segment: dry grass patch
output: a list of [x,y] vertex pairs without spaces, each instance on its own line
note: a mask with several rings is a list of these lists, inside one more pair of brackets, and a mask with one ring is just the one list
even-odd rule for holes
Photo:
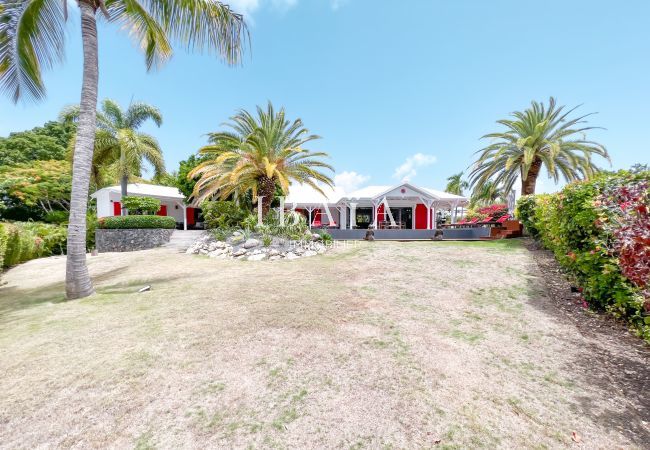
[[[373,242],[298,261],[264,262],[225,261],[173,253],[163,249],[125,254],[104,254],[88,260],[99,294],[80,301],[62,302],[63,258],[35,260],[9,271],[0,294],[0,367],[4,368],[0,383],[0,442],[9,447],[130,447],[141,448],[216,447],[456,448],[531,447],[531,441],[541,448],[569,446],[575,430],[588,448],[641,447],[640,435],[608,425],[607,417],[625,412],[626,397],[592,384],[583,372],[574,371],[575,361],[591,357],[582,345],[588,340],[567,322],[540,311],[539,305],[546,301],[542,279],[525,248],[515,241],[491,243]],[[150,283],[152,291],[139,294],[137,288]],[[583,407],[585,396],[592,402],[589,411]]]

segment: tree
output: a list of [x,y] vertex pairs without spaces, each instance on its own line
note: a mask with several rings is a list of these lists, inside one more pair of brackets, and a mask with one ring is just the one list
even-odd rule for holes
[[14,166],[37,160],[60,160],[65,159],[67,145],[74,132],[75,126],[72,124],[63,124],[59,122],[51,121],[45,124],[41,127],[36,127],[30,130],[12,133],[7,138],[0,138],[0,166]]
[[29,207],[38,207],[45,213],[50,213],[57,210],[69,211],[70,199],[71,171],[68,161],[34,161],[28,164],[11,167],[7,165],[0,170],[0,192],[4,198],[15,199]]
[[335,170],[321,159],[328,154],[323,152],[312,152],[303,148],[304,144],[320,138],[315,135],[310,135],[299,118],[291,122],[286,119],[284,108],[276,112],[269,101],[266,110],[257,106],[257,117],[242,109],[226,124],[232,131],[209,133],[210,145],[204,147],[198,151],[208,159],[190,172],[189,177],[200,177],[194,188],[193,197],[197,203],[217,195],[222,199],[251,192],[254,199],[259,195],[262,199],[262,213],[265,217],[275,196],[276,186],[286,195],[292,180],[309,185],[319,192],[323,192],[318,182],[332,186],[332,179],[320,171],[321,168]]
[[446,186],[445,191],[452,194],[462,196],[465,188],[466,190],[469,186],[468,182],[462,179],[463,173],[464,172],[460,172],[451,176],[447,178],[447,182],[448,182]]
[[487,206],[499,202],[507,203],[507,196],[508,192],[492,181],[488,181],[483,184],[477,186],[472,193],[470,200],[470,207]]
[[196,180],[188,176],[192,170],[207,159],[204,157],[195,155],[191,155],[188,159],[184,160],[179,163],[179,168],[176,179],[176,187],[189,199],[192,195],[196,184]]
[[[66,293],[68,298],[78,298],[90,295],[94,292],[86,264],[86,249],[85,244],[87,203],[96,127],[96,113],[99,69],[96,18],[98,11],[111,22],[115,22],[139,43],[145,54],[147,69],[159,68],[172,54],[171,39],[179,42],[189,49],[206,50],[217,54],[230,64],[237,64],[241,59],[243,44],[248,35],[242,15],[234,14],[227,5],[215,0],[152,0],[145,2],[134,0],[78,0],[81,16],[80,22],[83,51],[83,70],[79,119],[74,153],[70,216],[67,242]],[[67,18],[67,2],[59,0],[4,0],[0,6],[0,88],[16,102],[21,98],[42,99],[45,93],[41,69],[48,69],[63,59],[65,44],[65,22]]]
[[514,120],[503,119],[496,122],[506,127],[506,131],[487,134],[482,138],[495,139],[493,143],[478,151],[479,156],[470,175],[472,185],[480,190],[481,186],[491,180],[509,193],[518,177],[522,184],[522,195],[534,194],[537,179],[543,166],[556,183],[561,176],[569,182],[590,177],[600,169],[591,161],[594,154],[609,159],[608,153],[604,146],[586,138],[586,132],[598,127],[584,126],[589,114],[570,119],[568,118],[578,107],[573,108],[565,112],[565,106],[557,106],[555,98],[551,97],[548,106],[534,101],[529,109],[512,113]]
[[[128,196],[127,187],[129,180],[142,175],[144,161],[148,162],[153,166],[156,177],[161,177],[165,172],[164,160],[161,149],[157,141],[153,136],[137,131],[147,120],[151,120],[159,127],[162,123],[162,115],[158,109],[145,103],[135,103],[130,105],[125,112],[114,100],[106,99],[102,102],[102,110],[97,112],[97,128],[91,172],[93,178],[97,184],[101,184],[103,169],[116,174],[120,180],[122,197]],[[79,106],[73,106],[63,109],[60,119],[65,123],[74,122],[79,118]],[[122,201],[122,215],[127,209]]]

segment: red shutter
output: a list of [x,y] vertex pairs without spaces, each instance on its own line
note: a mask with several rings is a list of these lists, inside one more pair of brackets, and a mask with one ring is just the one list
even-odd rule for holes
[[167,216],[167,206],[162,204],[159,210],[156,214],[156,215],[161,216]]
[[113,212],[114,216],[120,216],[121,214],[121,204],[119,201],[115,201],[113,204]]

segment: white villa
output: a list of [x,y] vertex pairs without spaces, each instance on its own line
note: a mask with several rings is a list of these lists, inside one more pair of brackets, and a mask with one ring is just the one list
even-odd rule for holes
[[[162,216],[171,216],[175,218],[179,228],[188,229],[197,226],[200,209],[189,206],[185,203],[185,197],[177,188],[158,185],[139,183],[127,184],[127,194],[130,196],[138,196],[155,198],[161,201],[161,208],[156,214]],[[97,200],[97,217],[117,216],[121,215],[121,187],[119,185],[102,188],[90,196]]]
[[[465,197],[407,183],[391,186],[369,186],[347,194],[339,189],[324,188],[324,195],[305,185],[299,185],[291,189],[284,206],[290,209],[294,207],[305,214],[311,226],[315,228],[361,229],[373,227],[379,229],[397,228],[395,229],[430,230],[435,229],[443,211],[450,211],[452,222],[455,222],[457,212],[468,204],[469,200]],[[351,211],[355,211],[355,218],[351,221]],[[391,221],[386,205],[388,205],[393,220]],[[325,204],[330,212],[330,216],[325,211]]]
[[[456,222],[456,216],[469,202],[468,198],[432,189],[416,186],[410,183],[402,183],[392,186],[370,186],[348,193],[338,188],[323,188],[325,195],[306,185],[293,185],[288,196],[285,200],[285,209],[289,210],[293,209],[305,215],[311,228],[325,228],[329,230],[356,230],[355,237],[362,229],[392,230],[391,235],[396,237],[396,231],[401,230],[405,236],[415,233],[427,235],[426,230],[435,230],[445,211],[450,212],[451,223]],[[179,229],[203,228],[200,209],[187,204],[183,195],[177,188],[157,185],[137,183],[128,185],[127,190],[129,196],[142,196],[155,198],[161,201],[161,207],[157,214],[175,217]],[[97,217],[116,216],[121,214],[121,193],[120,186],[111,186],[99,190],[90,196],[97,201]],[[354,210],[354,218],[350,217]],[[406,230],[414,230],[409,234]]]

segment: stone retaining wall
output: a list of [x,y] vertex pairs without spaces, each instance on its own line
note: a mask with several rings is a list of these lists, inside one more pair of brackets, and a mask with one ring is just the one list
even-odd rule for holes
[[99,252],[123,252],[150,249],[168,243],[174,230],[172,229],[96,229],[96,247]]

